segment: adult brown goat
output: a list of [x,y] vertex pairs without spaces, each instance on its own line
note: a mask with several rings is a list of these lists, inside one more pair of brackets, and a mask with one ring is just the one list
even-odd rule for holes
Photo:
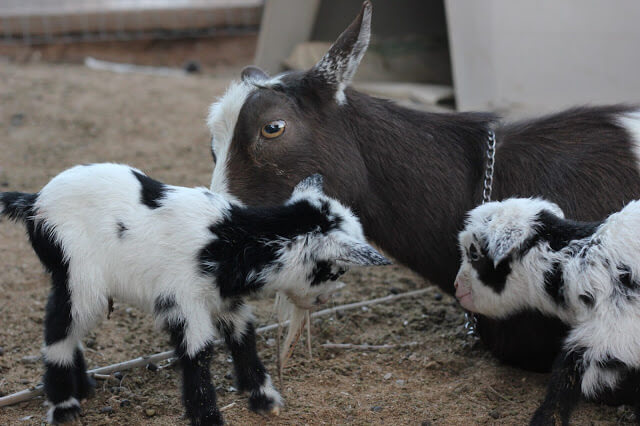
[[[247,204],[277,204],[286,199],[297,181],[315,172],[325,175],[327,193],[350,205],[361,218],[367,236],[394,257],[451,295],[460,259],[456,243],[466,213],[481,202],[488,131],[494,130],[497,138],[495,180],[492,198],[539,196],[557,202],[569,217],[585,221],[602,219],[633,199],[640,198],[640,109],[624,106],[582,107],[522,123],[502,125],[491,113],[426,113],[404,108],[388,101],[367,96],[348,87],[369,42],[371,5],[367,0],[354,22],[345,30],[320,62],[306,72],[289,72],[271,78],[255,66],[243,69],[241,81],[233,83],[223,97],[212,105],[208,122],[213,136],[212,146],[215,163],[211,189],[228,194]],[[480,317],[478,329],[483,341],[500,360],[537,372],[549,369],[567,329],[561,322],[532,311],[525,311],[500,322]]]

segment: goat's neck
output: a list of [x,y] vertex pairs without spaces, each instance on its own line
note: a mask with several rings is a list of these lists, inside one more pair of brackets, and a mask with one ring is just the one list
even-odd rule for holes
[[357,144],[364,166],[365,182],[353,196],[353,206],[361,217],[366,234],[383,249],[395,254],[399,261],[405,264],[437,284],[452,284],[458,265],[457,233],[461,228],[465,213],[480,201],[482,171],[484,166],[484,146],[491,117],[483,115],[425,113],[404,108],[389,102],[356,93],[349,98],[350,105],[349,124],[351,143]]

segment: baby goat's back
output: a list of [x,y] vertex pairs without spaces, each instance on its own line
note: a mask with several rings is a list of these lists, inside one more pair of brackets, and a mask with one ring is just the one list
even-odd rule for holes
[[41,190],[35,203],[36,221],[52,230],[68,260],[71,291],[87,293],[81,297],[93,298],[106,294],[146,303],[168,287],[174,287],[186,282],[196,283],[203,279],[198,270],[197,254],[212,238],[209,227],[222,219],[230,204],[221,197],[203,188],[188,188],[165,185],[128,166],[115,164],[94,164],[72,168],[56,176]]

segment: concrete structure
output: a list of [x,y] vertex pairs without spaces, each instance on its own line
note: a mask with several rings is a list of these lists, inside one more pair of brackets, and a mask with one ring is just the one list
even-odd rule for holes
[[[413,32],[448,35],[457,105],[458,110],[494,110],[512,113],[550,111],[577,104],[596,103],[640,102],[640,0],[396,0],[392,1],[373,0],[373,34],[386,35],[400,34],[408,28]],[[296,43],[307,40],[333,40],[353,18],[359,9],[362,0],[315,0],[311,1],[281,0],[266,0],[265,15],[272,8],[286,11],[263,17],[261,31],[275,36],[261,37],[256,62],[273,72],[277,69]]]
[[485,0],[479,1],[445,0],[457,106],[461,110],[498,110],[543,112],[578,104],[599,103],[640,102],[640,1],[636,0]]
[[48,43],[75,35],[77,40],[83,38],[99,39],[118,34],[118,38],[126,39],[128,33],[142,33],[148,31],[165,32],[190,30],[194,33],[217,29],[256,28],[259,23],[264,0],[83,0],[1,0],[0,5],[0,41]]

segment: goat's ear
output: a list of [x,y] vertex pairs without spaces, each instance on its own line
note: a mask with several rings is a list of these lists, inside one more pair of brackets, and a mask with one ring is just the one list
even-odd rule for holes
[[488,248],[489,254],[492,258],[495,267],[507,258],[521,246],[526,237],[525,233],[521,228],[515,227],[510,227],[506,226],[498,231],[492,233],[488,239]]
[[348,265],[366,266],[377,265],[390,265],[392,262],[381,254],[374,248],[371,245],[353,240],[341,243],[343,246],[340,254],[336,260],[341,263]]
[[341,105],[347,102],[344,92],[345,87],[350,84],[363,57],[369,44],[372,7],[370,1],[366,0],[358,16],[340,36],[323,57],[309,72],[311,76],[322,79],[335,90],[335,100]]
[[242,70],[241,75],[241,81],[251,81],[258,82],[263,81],[269,79],[269,75],[264,71],[260,68],[256,66],[247,66]]
[[322,193],[323,189],[323,175],[316,173],[304,179],[298,183],[295,187],[293,191],[294,194],[304,192],[311,190]]

